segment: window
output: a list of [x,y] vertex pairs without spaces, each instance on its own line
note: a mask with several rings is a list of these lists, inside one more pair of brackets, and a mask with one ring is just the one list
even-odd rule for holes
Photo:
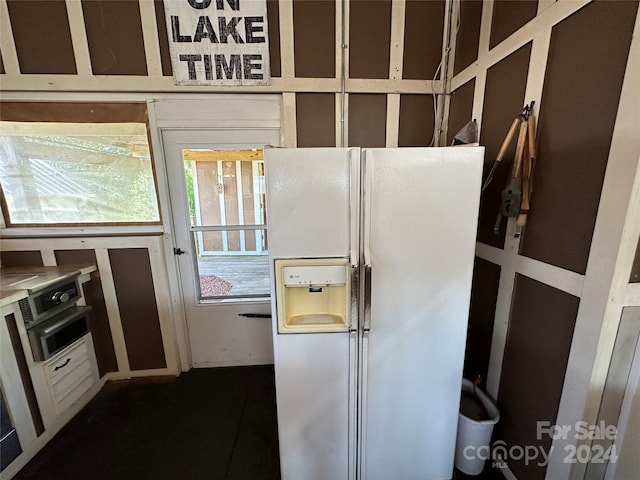
[[0,177],[6,222],[8,226],[83,224],[159,224],[160,218],[146,125],[142,123],[70,123],[4,122],[0,123]]
[[182,151],[191,228],[195,248],[199,279],[199,302],[206,303],[235,299],[268,297],[269,293],[269,273],[266,228],[264,169],[262,150],[258,149],[223,151],[219,150],[190,149]]

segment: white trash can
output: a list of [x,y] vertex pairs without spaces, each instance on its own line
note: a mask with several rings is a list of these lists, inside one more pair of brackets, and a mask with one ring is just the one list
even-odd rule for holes
[[462,388],[462,397],[459,419],[456,445],[455,468],[468,475],[478,475],[483,471],[485,462],[488,457],[489,447],[494,426],[500,419],[499,411],[488,396],[478,388],[474,396],[474,384],[467,379],[463,379]]

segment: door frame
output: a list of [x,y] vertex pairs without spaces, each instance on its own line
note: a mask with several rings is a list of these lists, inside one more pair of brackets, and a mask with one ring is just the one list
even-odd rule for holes
[[178,263],[173,251],[176,246],[175,234],[176,230],[171,205],[169,190],[169,180],[162,136],[163,130],[189,130],[266,128],[279,130],[281,142],[283,137],[281,113],[282,95],[244,94],[214,94],[198,95],[188,94],[182,99],[169,98],[148,100],[147,104],[150,128],[149,134],[153,152],[153,159],[160,207],[163,220],[163,239],[164,255],[169,283],[171,311],[176,333],[175,343],[179,355],[181,371],[187,371],[192,367],[192,362],[187,329],[187,318]]

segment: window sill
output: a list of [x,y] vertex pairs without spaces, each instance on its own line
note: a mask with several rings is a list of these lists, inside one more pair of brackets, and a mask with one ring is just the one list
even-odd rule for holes
[[0,237],[5,238],[27,238],[34,237],[38,238],[57,237],[95,237],[118,236],[155,236],[164,234],[164,227],[161,225],[130,225],[128,226],[92,226],[82,227],[78,226],[74,227],[18,227],[0,228]]

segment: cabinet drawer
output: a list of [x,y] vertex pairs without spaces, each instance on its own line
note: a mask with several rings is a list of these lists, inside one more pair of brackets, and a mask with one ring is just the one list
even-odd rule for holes
[[88,376],[75,386],[67,395],[60,399],[55,402],[57,413],[60,414],[63,412],[69,407],[77,400],[95,384],[95,380],[93,376],[90,371],[87,374]]
[[54,399],[54,403],[58,401],[70,392],[76,386],[84,380],[87,376],[91,375],[91,365],[87,356],[84,361],[78,362],[73,369],[51,386]]
[[81,339],[78,343],[63,351],[56,355],[52,362],[51,360],[45,364],[45,372],[51,384],[54,384],[71,371],[80,363],[88,358],[87,348],[84,339]]
[[53,404],[58,415],[62,413],[94,385],[97,380],[94,370],[95,360],[86,343],[92,341],[90,336],[81,339],[46,362],[43,366],[45,379],[48,384]]

